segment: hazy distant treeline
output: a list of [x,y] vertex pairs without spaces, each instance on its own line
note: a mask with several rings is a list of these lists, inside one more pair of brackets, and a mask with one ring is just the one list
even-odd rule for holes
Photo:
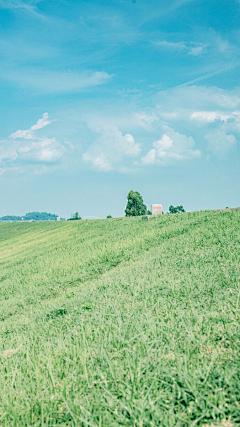
[[1,221],[21,221],[23,217],[24,222],[25,221],[33,220],[36,221],[55,220],[57,220],[58,215],[45,212],[29,212],[28,214],[27,212],[24,216],[20,216],[10,215],[4,216],[0,218]]

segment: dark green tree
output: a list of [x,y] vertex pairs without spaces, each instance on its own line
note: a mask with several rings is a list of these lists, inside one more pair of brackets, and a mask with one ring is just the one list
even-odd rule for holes
[[181,213],[185,212],[185,211],[182,205],[174,207],[175,206],[171,205],[169,207],[169,212],[172,214]]
[[77,212],[72,216],[74,217],[69,220],[79,220],[83,219],[80,217],[78,212]]
[[181,213],[185,212],[185,211],[182,205],[178,206],[177,205],[178,212]]
[[125,215],[128,216],[138,216],[145,215],[147,210],[147,208],[145,204],[143,203],[143,199],[139,192],[131,190],[128,194],[127,199],[128,199],[125,211]]
[[169,207],[169,211],[172,215],[173,214],[177,213],[177,208],[172,205],[170,205]]
[[112,216],[111,215],[107,215],[106,219],[107,218],[112,218]]

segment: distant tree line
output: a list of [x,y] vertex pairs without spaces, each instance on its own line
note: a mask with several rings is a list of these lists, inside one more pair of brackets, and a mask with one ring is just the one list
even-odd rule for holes
[[[127,203],[125,211],[125,216],[130,217],[146,215],[152,215],[151,211],[147,209],[147,205],[143,203],[143,199],[139,192],[131,190],[127,196]],[[7,215],[0,218],[0,221],[22,221],[20,220],[29,221],[31,220],[36,221],[57,221],[58,215],[45,212],[30,212],[22,216]],[[169,205],[169,213],[172,214],[181,213],[185,212],[185,211],[182,205],[177,206]],[[81,220],[82,218],[77,211],[69,220]],[[112,215],[107,215],[107,218],[112,218]],[[61,218],[62,221],[65,218]]]
[[[144,204],[143,199],[139,192],[131,190],[128,194],[127,199],[127,203],[125,211],[125,216],[129,217],[134,216],[148,215],[152,215],[151,211],[147,209],[147,205]],[[176,206],[170,205],[169,208],[169,213],[173,214],[177,213],[181,213],[185,212],[185,211],[182,205]]]
[[40,221],[57,220],[58,215],[45,212],[31,212],[27,213],[23,216],[18,216],[10,215],[4,216],[0,218],[1,221],[21,221],[23,217],[24,222],[25,221],[33,220],[34,221]]

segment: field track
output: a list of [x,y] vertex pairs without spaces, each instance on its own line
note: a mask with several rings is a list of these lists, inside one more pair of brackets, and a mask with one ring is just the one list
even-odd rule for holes
[[139,218],[126,218],[45,223],[0,223],[0,364],[0,426],[77,426],[108,427],[112,426],[145,427],[155,426],[164,427],[212,426],[231,427],[240,425],[240,208],[211,211],[205,211],[163,216],[144,221]]

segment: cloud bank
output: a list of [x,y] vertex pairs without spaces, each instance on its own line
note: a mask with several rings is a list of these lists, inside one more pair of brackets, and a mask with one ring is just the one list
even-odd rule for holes
[[116,170],[123,171],[123,163],[131,158],[137,157],[141,151],[140,144],[136,142],[134,138],[131,134],[127,134],[123,135],[117,127],[113,126],[108,128],[100,127],[97,129],[98,135],[95,142],[88,147],[87,151],[83,155],[84,162],[90,163],[92,167],[99,171],[108,172],[112,170]]
[[[29,129],[20,129],[12,133],[6,140],[0,141],[0,162],[1,174],[8,170],[15,168],[23,169],[31,165],[35,168],[42,166],[54,167],[68,164],[69,169],[73,164],[78,168],[89,168],[101,172],[139,173],[146,168],[156,167],[165,167],[189,161],[230,154],[237,149],[240,136],[240,88],[230,91],[215,87],[195,86],[182,86],[158,92],[150,101],[156,105],[130,113],[123,109],[100,111],[96,108],[95,114],[87,112],[85,116],[78,113],[69,123],[70,115],[66,123],[74,124],[77,133],[78,126],[82,126],[86,133],[75,139],[75,146],[69,137],[67,142],[49,134],[50,126],[54,120],[49,119],[48,113],[44,113]],[[76,158],[76,149],[81,151]]]
[[158,140],[153,143],[153,148],[141,159],[142,165],[151,165],[158,164],[164,166],[171,164],[176,161],[181,161],[189,159],[198,158],[201,156],[201,150],[194,150],[195,144],[194,139],[178,132],[175,132],[172,128],[167,128],[165,134],[163,134],[162,138]]
[[54,122],[48,118],[48,113],[44,113],[42,117],[36,123],[26,130],[19,130],[13,133],[5,140],[0,141],[0,159],[1,173],[3,173],[8,170],[23,169],[23,165],[28,166],[32,165],[37,169],[41,165],[48,164],[46,165],[56,164],[63,156],[69,148],[66,144],[62,143],[55,138],[43,137],[38,136],[37,131]]
[[0,77],[4,80],[11,81],[24,88],[34,89],[35,91],[43,93],[60,93],[79,92],[87,89],[93,87],[107,83],[111,79],[111,75],[102,71],[93,72],[87,71],[82,72],[74,71],[47,71],[36,69],[28,69],[20,71],[21,73],[15,70],[9,70],[0,72]]
[[30,127],[30,129],[26,130],[19,130],[14,133],[13,132],[10,136],[10,138],[17,139],[15,138],[32,139],[33,137],[33,135],[35,131],[44,127],[51,123],[48,118],[48,113],[44,113],[42,117],[42,118],[39,119],[36,124]]

